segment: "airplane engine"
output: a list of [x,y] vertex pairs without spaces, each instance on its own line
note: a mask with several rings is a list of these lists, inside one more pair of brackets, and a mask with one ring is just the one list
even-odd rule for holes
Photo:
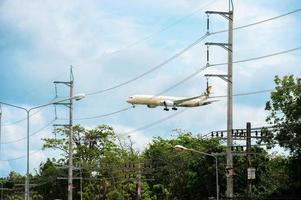
[[160,104],[167,107],[173,107],[174,106],[174,102],[169,100],[163,100],[165,101],[161,101]]
[[212,103],[210,102],[205,102],[201,100],[199,100],[196,104],[196,106],[202,106],[207,105]]
[[147,105],[148,108],[155,108],[157,106],[153,105]]

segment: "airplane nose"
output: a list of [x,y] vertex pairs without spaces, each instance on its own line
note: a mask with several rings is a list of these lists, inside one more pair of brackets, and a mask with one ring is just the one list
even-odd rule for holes
[[131,103],[131,99],[129,97],[126,101],[127,103]]

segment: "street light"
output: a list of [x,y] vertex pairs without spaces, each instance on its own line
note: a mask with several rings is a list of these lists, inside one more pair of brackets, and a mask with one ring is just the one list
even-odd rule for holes
[[177,150],[182,150],[194,152],[202,155],[210,156],[214,158],[215,158],[215,165],[216,171],[215,169],[216,177],[216,199],[219,200],[219,185],[218,178],[219,180],[218,175],[218,163],[217,156],[215,154],[209,153],[211,154],[203,152],[192,149],[190,149],[181,145],[175,145],[174,149],[175,148]]
[[30,112],[35,109],[51,105],[55,104],[69,100],[74,100],[78,101],[84,98],[85,96],[85,94],[81,94],[83,93],[76,95],[71,97],[59,100],[48,102],[50,103],[40,105],[35,107],[30,108],[26,108],[19,106],[3,102],[0,101],[0,104],[20,109],[25,111],[27,115],[27,157],[26,155],[27,159],[26,175],[25,184],[25,200],[29,200],[29,124]]

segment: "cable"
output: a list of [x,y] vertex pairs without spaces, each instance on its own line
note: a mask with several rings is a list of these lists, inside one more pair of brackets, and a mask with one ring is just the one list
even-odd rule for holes
[[[1,125],[3,126],[1,127],[5,127],[14,125],[26,120],[27,118],[26,117],[15,121],[8,124]],[[31,117],[42,111],[45,107],[41,108],[35,112],[30,115],[30,117]]]
[[[257,60],[263,59],[266,58],[280,55],[288,53],[299,50],[301,49],[301,46],[298,46],[298,47],[290,49],[283,51],[270,54],[269,54],[262,56],[255,57],[241,60],[233,61],[233,64],[241,63],[246,62]],[[209,64],[210,67],[215,66],[227,65],[229,63],[219,63],[215,64]]]
[[[124,112],[133,108],[133,106],[129,106],[127,107],[126,107],[122,109],[117,110],[112,112],[100,115],[93,116],[89,117],[77,118],[72,119],[74,120],[89,120],[94,119],[101,118],[109,116],[123,112]],[[59,118],[59,120],[67,120],[67,118]]]
[[145,76],[162,67],[173,60],[181,55],[190,49],[198,44],[207,37],[210,35],[207,32],[206,34],[199,38],[195,41],[186,47],[164,61],[157,65],[156,65],[150,69],[143,73],[135,77],[124,82],[120,83],[116,85],[102,90],[96,91],[94,92],[86,93],[86,97],[87,96],[98,94],[115,89],[121,87],[137,80]]
[[[301,8],[299,8],[297,9],[283,14],[270,18],[260,21],[252,23],[249,24],[236,27],[233,28],[233,30],[237,30],[253,26],[263,23],[274,20],[280,18],[287,16],[294,13],[299,12],[301,11]],[[226,32],[229,30],[227,29],[223,30],[210,33],[210,35],[213,35]]]
[[173,118],[178,115],[183,113],[185,111],[189,109],[187,108],[185,108],[172,114],[166,117],[160,119],[151,123],[140,127],[131,131],[129,131],[122,134],[124,134],[128,135],[132,133],[146,129],[158,124]]
[[[160,92],[153,96],[155,97],[167,92],[177,87],[195,76],[202,71],[209,67],[215,66],[219,66],[229,64],[227,63],[219,63],[215,64],[211,64],[204,66],[186,77],[170,87]],[[235,61],[233,63],[249,62],[250,61],[262,59],[270,57],[288,53],[293,51],[300,50],[301,48],[301,47],[297,47],[297,48],[290,49],[285,51],[275,53],[257,57]],[[73,120],[86,120],[100,118],[113,115],[119,113],[129,110],[133,107],[132,106],[130,107],[126,107],[122,109],[109,113],[101,115],[89,117],[87,117],[75,119]],[[243,96],[261,93],[264,93],[272,91],[272,89],[267,89],[269,90],[263,90],[245,93],[241,93],[233,95],[234,96]],[[217,98],[228,97],[225,95],[221,95],[223,96],[213,96],[209,98]],[[59,119],[62,120],[67,120],[65,119]]]
[[[36,131],[29,135],[30,137],[40,132],[49,126],[55,121],[57,120],[55,119],[52,120],[44,126]],[[27,137],[23,137],[21,138],[9,141],[2,142],[1,144],[9,144],[14,143],[27,139]]]
[[[5,127],[14,125],[23,121],[27,120],[27,117],[23,118],[19,120],[15,121],[11,123],[2,125],[2,127]],[[43,107],[39,109],[35,112],[29,115],[30,118],[40,112],[47,107]],[[57,97],[53,98],[48,102],[50,102],[54,101]]]
[[[266,90],[261,90],[257,91],[249,92],[234,94],[231,96],[245,96],[257,94],[270,92],[274,90],[272,89],[268,89]],[[220,98],[227,97],[227,95],[221,95],[219,96],[212,96],[208,98]]]
[[[160,64],[155,66],[149,70],[135,77],[124,82],[118,84],[114,86],[101,90],[93,92],[87,93],[87,96],[103,93],[117,88],[121,87],[137,80],[154,71],[162,67],[166,64],[173,60],[184,53],[188,50],[193,47],[204,39],[210,35],[218,34],[219,33],[225,32],[228,30],[221,30],[223,31],[218,31],[210,33],[207,33],[185,48],[173,56],[168,59],[164,61]],[[297,9],[297,10],[292,11],[281,15],[264,20],[246,25],[234,28],[234,30],[240,29],[256,25],[283,17],[293,13],[301,11],[301,9]]]
[[143,38],[136,41],[124,47],[114,51],[115,52],[110,53],[110,54],[119,52],[132,47],[136,46],[142,42],[146,41],[150,39],[154,36],[167,30],[183,21],[199,12],[199,11],[203,9],[203,8],[215,3],[218,0],[215,0],[207,4],[202,6],[195,10],[191,13],[181,18],[166,26],[148,35]]
[[[1,159],[0,162],[8,162],[16,160],[22,159],[27,157],[27,155],[22,155],[24,156],[15,157],[17,158],[7,159]],[[40,152],[43,150],[41,149],[34,151],[28,154],[30,155],[30,156]]]
[[180,81],[168,88],[157,94],[156,96],[158,96],[171,90],[177,87],[187,81],[195,76],[202,71],[209,67],[210,66],[205,65],[207,66],[205,66],[200,69],[199,69],[186,77]]
[[[190,74],[186,77],[170,87],[160,92],[153,96],[153,98],[154,98],[173,89],[177,87],[195,76],[199,73],[207,68],[209,66],[204,66],[204,67],[198,70],[191,74]],[[133,106],[129,106],[122,109],[116,111],[101,115],[93,116],[90,117],[76,118],[73,120],[87,120],[100,118],[109,116],[123,112],[128,110],[133,109]],[[59,120],[68,120],[65,118],[59,118]]]

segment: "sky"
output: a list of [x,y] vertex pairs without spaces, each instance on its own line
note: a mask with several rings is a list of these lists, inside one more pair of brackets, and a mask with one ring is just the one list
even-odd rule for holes
[[[0,8],[0,101],[28,108],[50,102],[55,96],[53,81],[68,81],[70,67],[72,65],[75,79],[75,93],[84,93],[88,94],[112,87],[136,77],[168,59],[195,41],[206,33],[206,10],[227,11],[229,3],[225,0],[146,0],[142,1],[108,0],[63,0],[28,1],[16,0],[1,0]],[[90,129],[102,124],[112,125],[119,136],[125,139],[130,135],[138,151],[142,151],[153,138],[159,136],[165,138],[172,137],[174,129],[181,129],[202,135],[215,130],[224,130],[226,126],[226,99],[223,98],[211,105],[185,110],[170,119],[144,129],[138,129],[175,114],[175,112],[165,112],[161,107],[150,109],[142,105],[107,117],[85,120],[76,119],[102,115],[129,107],[126,101],[127,97],[136,94],[156,94],[160,93],[206,65],[206,49],[205,42],[227,42],[227,32],[209,37],[162,67],[134,81],[112,90],[93,95],[88,95],[85,99],[74,103],[74,123],[78,123]],[[238,60],[261,56],[301,46],[300,11],[287,16],[254,26],[234,31],[233,59]],[[233,64],[233,89],[235,94],[274,88],[273,80],[275,75],[293,74],[300,77],[300,50],[290,53],[250,62]],[[0,176],[6,176],[12,169],[24,174],[26,170],[26,140],[22,140],[26,135],[26,127],[24,111],[2,105],[2,138],[0,164]],[[30,118],[30,159],[30,171],[34,172],[47,157],[54,157],[60,154],[52,150],[41,151],[42,143],[41,138],[54,137],[52,123],[65,123],[69,113],[65,107],[59,107],[57,112],[59,120],[54,121],[54,108],[50,106],[41,110]],[[301,8],[301,2],[297,0],[284,1],[280,0],[234,0],[234,28],[283,14]],[[266,114],[264,107],[269,98],[269,92],[255,95],[234,97],[234,128],[243,128],[248,121],[255,127],[265,125]],[[226,74],[227,66],[217,66],[206,69],[187,81],[163,94],[188,97],[200,94],[206,87],[206,79],[203,75],[207,73]],[[210,49],[210,64],[227,62],[227,51],[213,45]],[[227,29],[228,20],[218,15],[210,15],[210,32]],[[209,82],[213,87],[214,95],[226,95],[227,85],[222,79],[210,78]],[[59,98],[68,96],[67,87],[59,86],[58,91]]]

